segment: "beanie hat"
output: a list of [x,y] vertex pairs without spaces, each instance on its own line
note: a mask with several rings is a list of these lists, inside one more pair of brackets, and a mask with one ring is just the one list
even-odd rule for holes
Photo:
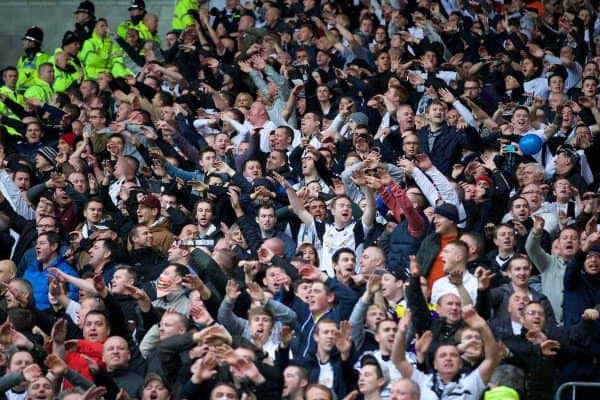
[[151,209],[159,209],[160,211],[161,207],[160,200],[155,196],[151,194],[147,194],[144,198],[139,204],[150,208]]
[[51,147],[47,146],[42,146],[37,150],[37,154],[39,154],[46,159],[53,165],[56,166],[57,151]]
[[357,112],[350,115],[350,120],[354,121],[355,122],[359,125],[368,125],[368,119],[367,115],[361,112]]
[[77,137],[73,132],[68,132],[66,133],[65,133],[59,137],[59,140],[62,140],[68,144],[70,145],[68,146],[74,147],[75,139],[76,141]]
[[493,187],[494,186],[493,181],[491,178],[485,175],[480,175],[475,177],[475,183],[483,182],[487,183],[489,187]]
[[452,221],[456,224],[459,222],[459,216],[457,208],[453,204],[447,203],[443,203],[434,208],[434,214],[437,214],[442,216]]

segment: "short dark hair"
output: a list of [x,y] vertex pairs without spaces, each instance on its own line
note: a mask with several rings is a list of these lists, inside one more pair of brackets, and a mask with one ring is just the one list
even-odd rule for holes
[[356,256],[355,252],[351,249],[347,247],[346,247],[336,250],[332,256],[332,263],[338,264],[339,259],[343,253],[349,253],[355,256],[356,258]]
[[167,268],[171,267],[171,266],[175,267],[175,272],[176,272],[178,276],[183,277],[186,275],[190,273],[190,271],[188,267],[180,263],[172,262],[168,264]]
[[50,232],[45,232],[39,235],[38,238],[45,236],[50,244],[51,245],[55,245],[60,246],[61,241],[61,237],[60,236],[57,232],[49,231]]

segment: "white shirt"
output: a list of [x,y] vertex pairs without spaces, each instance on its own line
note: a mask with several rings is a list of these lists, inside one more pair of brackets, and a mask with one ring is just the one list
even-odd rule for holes
[[547,79],[543,77],[539,77],[534,79],[524,82],[523,87],[524,91],[524,95],[528,96],[532,100],[538,97],[546,100],[548,96],[549,90]]
[[319,383],[333,390],[334,378],[333,369],[331,363],[321,364],[319,360],[319,366],[320,364],[318,383]]
[[511,324],[512,330],[514,335],[520,335],[522,330],[522,324],[519,323],[511,320]]
[[[455,294],[460,297],[457,287],[451,283],[448,276],[445,276],[435,281],[432,288],[431,303],[435,305],[441,296],[450,293]],[[474,305],[476,303],[478,287],[478,281],[470,272],[466,271],[463,277],[463,284]]]
[[[414,367],[410,379],[417,383],[421,390],[421,400],[427,399],[460,400],[479,400],[486,386],[481,377],[479,369],[476,369],[469,374],[461,377],[456,383],[454,381],[444,385],[439,378],[436,380],[433,374],[425,374]],[[438,388],[442,391],[442,395],[438,396],[435,392],[436,381]]]

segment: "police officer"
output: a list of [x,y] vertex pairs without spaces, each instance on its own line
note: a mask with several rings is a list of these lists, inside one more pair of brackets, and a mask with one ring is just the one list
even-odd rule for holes
[[[0,89],[0,96],[5,96],[14,102],[23,106],[25,104],[23,96],[16,92],[16,88],[18,77],[18,70],[13,66],[8,66],[2,72],[2,77],[4,84]],[[2,102],[0,102],[0,114],[20,121],[20,118],[15,114]],[[10,135],[15,135],[20,136],[20,133],[16,131],[12,126],[4,125]]]
[[117,35],[123,39],[126,39],[128,29],[134,29],[140,31],[140,26],[146,13],[146,8],[144,0],[132,0],[129,9],[130,19],[122,22],[117,28]]
[[87,0],[86,1],[82,1],[74,12],[76,21],[75,26],[75,32],[80,39],[84,41],[92,36],[92,33],[96,23],[95,12],[95,6],[91,1]]
[[25,54],[18,59],[17,66],[18,75],[17,88],[17,92],[22,95],[34,82],[37,77],[37,72],[40,66],[49,61],[49,55],[43,52],[41,48],[43,42],[44,36],[42,29],[36,26],[30,27],[22,38],[22,44]]
[[182,31],[188,27],[194,25],[194,18],[191,13],[197,13],[199,8],[198,0],[177,0],[174,10],[174,13],[172,23],[172,29],[177,32]]
[[53,87],[54,79],[54,66],[50,63],[42,63],[38,70],[38,76],[34,79],[33,83],[25,92],[24,96],[26,100],[31,99],[36,99],[43,103],[48,103],[51,99],[54,93]]

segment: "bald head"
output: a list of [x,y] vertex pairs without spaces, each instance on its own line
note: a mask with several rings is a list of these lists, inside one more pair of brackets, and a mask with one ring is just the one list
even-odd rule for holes
[[284,255],[285,248],[285,244],[281,239],[277,238],[271,238],[264,241],[261,247],[264,247],[272,251],[276,256],[280,256]]
[[376,269],[385,267],[386,259],[384,252],[379,248],[375,246],[372,246],[367,248],[362,252],[360,260],[360,267],[361,265],[360,273],[364,275],[368,275],[374,272]]
[[106,366],[109,372],[114,370],[127,368],[130,358],[130,354],[127,341],[123,338],[119,336],[112,336],[106,340],[103,346],[103,350],[102,359]]
[[9,283],[16,275],[16,265],[14,261],[10,260],[3,260],[1,261],[0,262],[0,282],[5,283]]

